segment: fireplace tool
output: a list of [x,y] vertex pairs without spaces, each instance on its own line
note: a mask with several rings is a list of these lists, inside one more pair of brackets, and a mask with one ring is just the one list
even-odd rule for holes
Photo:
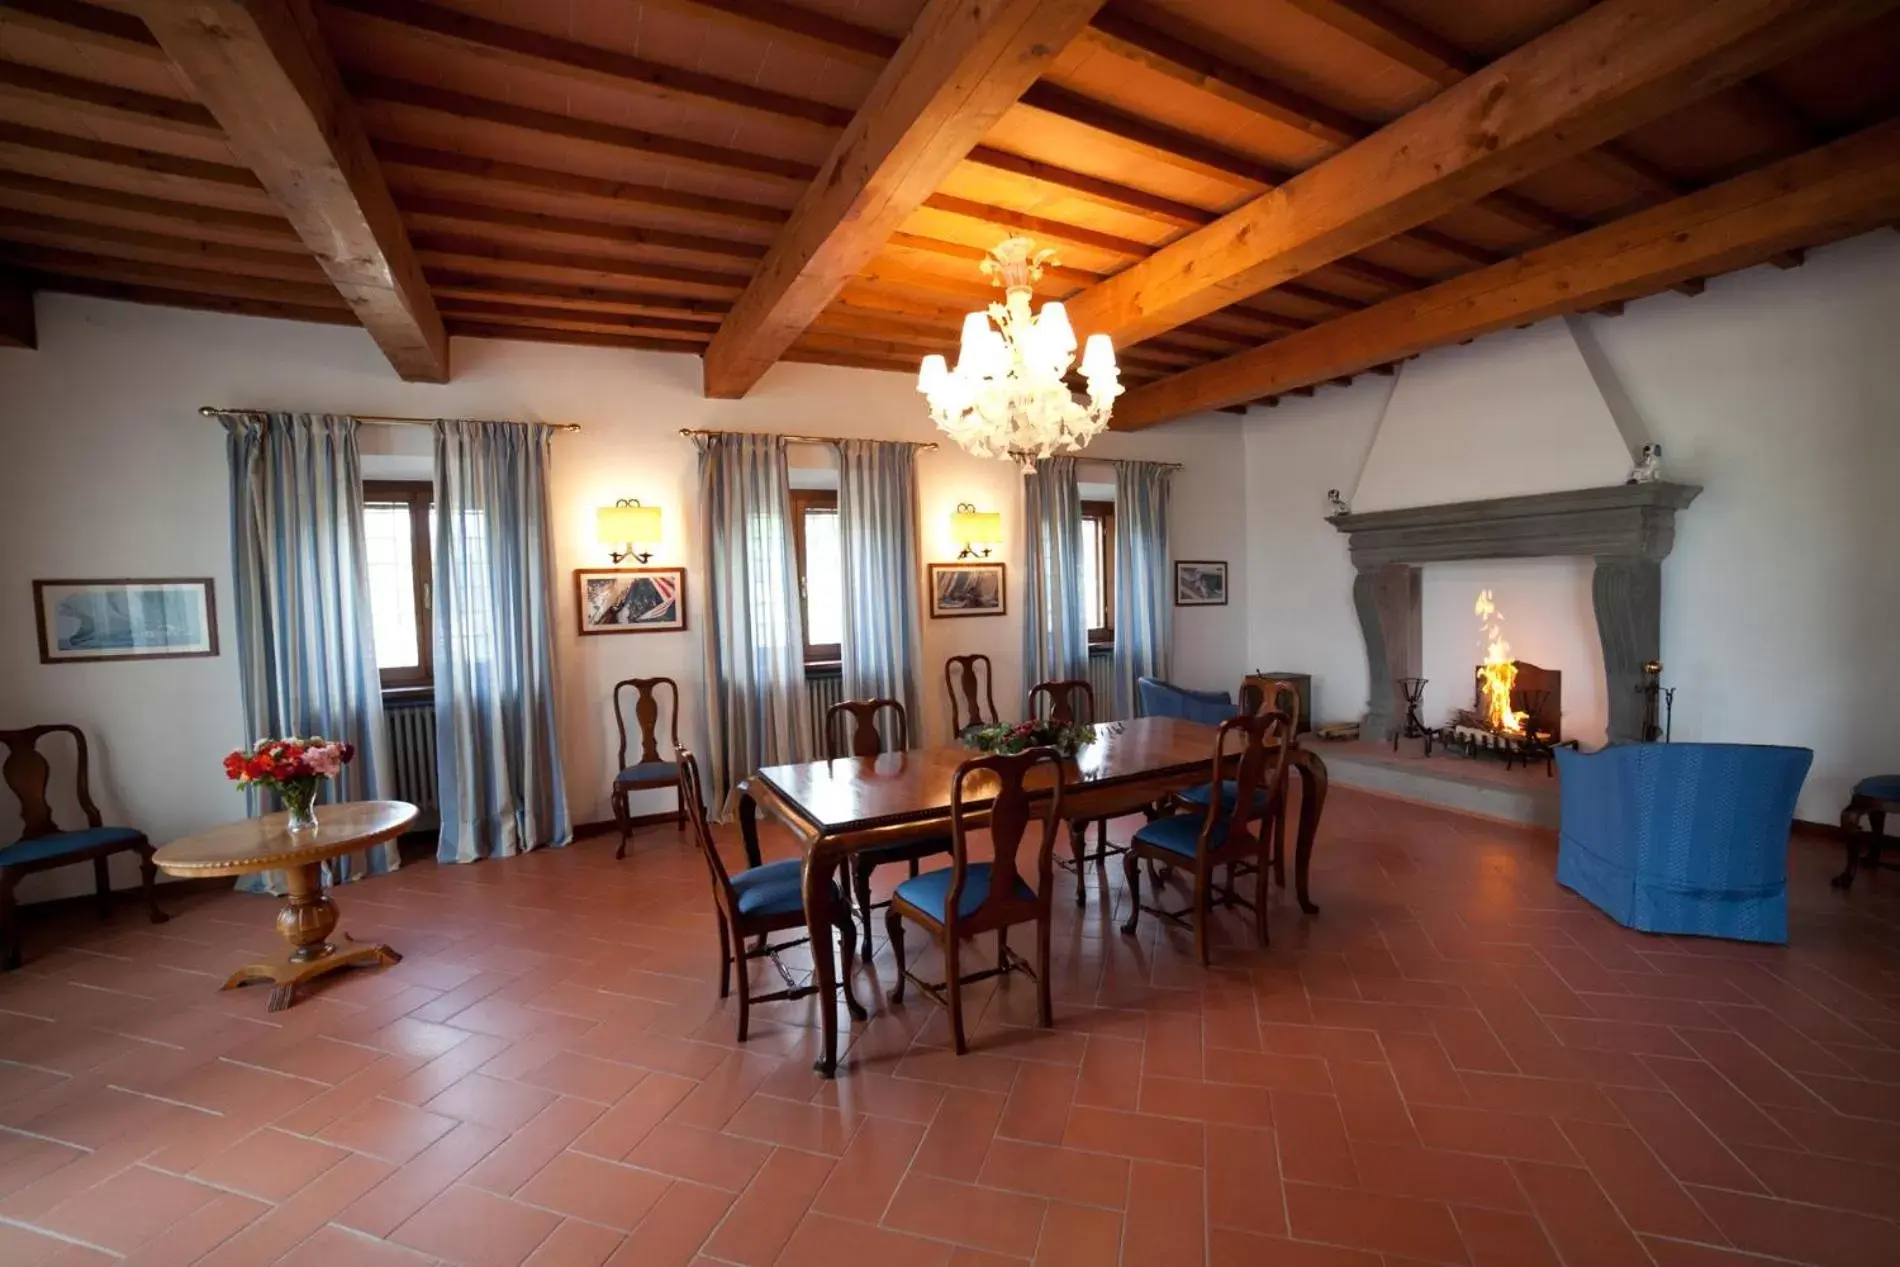
[[1421,677],[1403,677],[1395,680],[1406,703],[1406,713],[1402,727],[1395,728],[1391,733],[1392,749],[1397,752],[1401,738],[1423,738],[1429,735],[1429,728],[1425,726],[1419,713],[1425,687],[1429,681]]
[[1635,688],[1644,698],[1644,717],[1640,734],[1643,742],[1671,742],[1674,688],[1664,688],[1659,684],[1663,665],[1659,660],[1651,660],[1642,667],[1647,680]]

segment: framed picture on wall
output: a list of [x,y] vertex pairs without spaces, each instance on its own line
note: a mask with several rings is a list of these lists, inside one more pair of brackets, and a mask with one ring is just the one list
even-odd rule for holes
[[153,579],[74,579],[34,580],[33,587],[41,663],[57,663],[217,656],[218,650],[213,582],[211,578],[161,578]]
[[618,568],[575,570],[580,634],[637,633],[683,631],[687,628],[684,567],[664,568]]
[[1228,563],[1224,561],[1175,561],[1175,606],[1201,606],[1226,605],[1228,601]]
[[930,615],[934,618],[1006,615],[1006,573],[1004,563],[932,563],[928,566]]

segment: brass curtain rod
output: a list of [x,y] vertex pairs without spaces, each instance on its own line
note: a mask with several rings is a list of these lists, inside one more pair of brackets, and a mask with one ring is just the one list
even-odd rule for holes
[[[816,444],[835,444],[851,438],[786,434],[778,433],[756,433],[770,435],[790,442]],[[749,433],[706,429],[681,428],[679,434],[684,437],[753,434]],[[901,442],[908,443],[923,451],[934,451],[940,446],[935,442]]]
[[[440,418],[376,415],[346,412],[342,416],[350,417],[360,422],[381,425],[410,426],[433,426]],[[199,410],[200,416],[215,417],[228,414],[237,415],[256,415],[269,413],[273,411],[245,409],[229,409],[203,405]],[[580,424],[570,423],[550,424],[556,431],[573,433],[582,430]],[[533,425],[514,420],[481,420],[507,422],[513,425]]]

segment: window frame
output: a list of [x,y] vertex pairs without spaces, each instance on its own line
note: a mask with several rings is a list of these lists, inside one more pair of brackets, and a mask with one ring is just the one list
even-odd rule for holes
[[1098,559],[1100,569],[1099,588],[1103,602],[1103,626],[1088,629],[1087,640],[1091,647],[1111,646],[1114,641],[1116,562],[1115,505],[1113,501],[1094,500],[1081,502],[1084,530],[1088,532],[1091,521],[1099,524],[1100,540]]
[[417,691],[433,685],[432,552],[430,518],[434,505],[434,488],[432,480],[365,480],[363,486],[365,506],[405,504],[410,513],[412,582],[418,649],[418,664],[409,667],[379,668],[380,684],[385,691]]
[[805,519],[807,513],[814,510],[838,513],[838,494],[836,490],[818,489],[793,489],[791,494],[792,528],[798,586],[798,609],[803,662],[808,669],[841,665],[842,653],[841,643],[815,645],[810,642],[807,594],[807,555]]

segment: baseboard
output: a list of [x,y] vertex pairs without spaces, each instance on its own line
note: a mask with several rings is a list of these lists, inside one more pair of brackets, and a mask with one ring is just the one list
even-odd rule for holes
[[[618,835],[619,825],[614,819],[576,824],[573,828],[573,838],[579,839],[602,835]],[[678,815],[670,813],[652,813],[634,816],[629,819],[629,829],[674,823]]]
[[1845,844],[1846,835],[1838,824],[1796,818],[1793,823],[1793,835],[1819,839],[1838,844]]
[[[171,898],[209,892],[229,890],[235,882],[229,877],[168,878],[162,871],[157,878],[156,895],[161,907]],[[23,916],[55,918],[65,913],[92,908],[97,902],[96,893],[84,893],[64,897],[46,898],[23,903],[15,909]],[[115,907],[121,905],[143,904],[142,888],[135,886],[114,888],[111,895]]]

